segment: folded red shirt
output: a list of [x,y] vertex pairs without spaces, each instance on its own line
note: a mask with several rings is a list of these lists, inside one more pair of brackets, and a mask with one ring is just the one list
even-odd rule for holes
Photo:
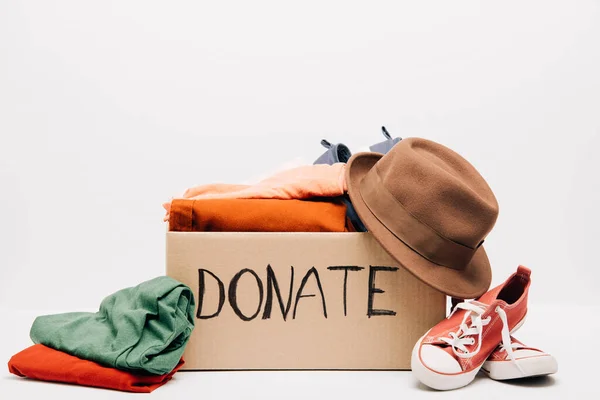
[[79,385],[111,389],[128,392],[149,393],[168,382],[184,363],[183,358],[170,373],[163,375],[149,375],[135,374],[113,368],[103,366],[95,362],[82,359],[40,344],[36,344],[12,356],[8,363],[9,372],[19,376],[39,380],[75,384]]

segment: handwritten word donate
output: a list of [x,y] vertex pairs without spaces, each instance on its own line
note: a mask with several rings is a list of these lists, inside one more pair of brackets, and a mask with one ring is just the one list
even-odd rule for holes
[[[315,297],[316,293],[304,293],[307,282],[312,279],[316,283],[321,300],[324,318],[327,318],[327,306],[318,270],[314,267],[308,270],[302,278],[296,291],[294,293],[294,266],[291,267],[289,289],[287,299],[282,296],[276,276],[270,264],[266,266],[266,290],[263,282],[255,271],[247,268],[241,270],[233,276],[228,285],[227,296],[224,283],[216,274],[206,269],[198,269],[199,285],[197,318],[202,319],[215,318],[220,314],[227,299],[232,310],[242,321],[250,321],[256,318],[263,309],[262,319],[270,319],[275,295],[284,320],[286,320],[293,304],[292,318],[295,319],[300,299],[308,297]],[[245,315],[238,306],[237,295],[239,281],[246,273],[254,278],[258,291],[258,306],[256,312],[251,315]],[[395,272],[399,268],[386,266],[369,266],[367,316],[393,316],[397,314],[394,310],[373,309],[374,294],[385,293],[382,289],[376,287],[376,274],[380,271]],[[206,280],[208,276],[217,282],[219,290],[219,299],[217,308],[215,312],[207,315],[203,315],[203,305],[206,292]],[[347,316],[347,285],[349,272],[356,272],[365,269],[365,267],[353,266],[327,266],[328,273],[335,273],[335,271],[343,271],[344,275],[343,286],[343,297],[344,315]]]

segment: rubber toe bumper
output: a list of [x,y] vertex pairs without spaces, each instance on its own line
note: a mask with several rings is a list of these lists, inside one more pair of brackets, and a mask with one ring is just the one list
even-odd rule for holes
[[427,386],[437,390],[450,390],[459,388],[467,385],[472,382],[480,368],[476,368],[471,371],[463,372],[458,362],[449,354],[444,351],[440,348],[433,345],[425,345],[421,346],[421,338],[413,349],[411,361],[411,368],[414,376],[422,383]]

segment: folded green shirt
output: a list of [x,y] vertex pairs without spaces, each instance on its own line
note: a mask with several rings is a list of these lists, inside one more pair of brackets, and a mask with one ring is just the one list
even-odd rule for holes
[[78,312],[41,316],[36,318],[31,328],[30,335],[34,343],[39,343],[75,356],[118,369],[161,375],[171,372],[181,359],[186,344],[194,327],[194,312],[195,304],[193,294],[189,287],[169,277],[161,276],[132,287],[120,290],[104,299],[97,313]]

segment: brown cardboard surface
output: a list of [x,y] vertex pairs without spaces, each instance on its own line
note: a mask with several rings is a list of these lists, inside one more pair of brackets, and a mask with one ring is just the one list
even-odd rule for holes
[[[184,370],[305,369],[410,369],[410,356],[413,345],[426,331],[445,317],[446,300],[443,294],[424,284],[402,268],[384,251],[369,233],[277,233],[167,232],[167,274],[191,287],[195,295],[197,306],[196,326],[184,354]],[[284,310],[290,304],[285,320],[274,285],[273,275],[277,282]],[[220,289],[215,276],[223,283],[223,297],[219,297]],[[288,297],[293,268],[292,296]],[[344,311],[344,281],[346,281],[346,299]],[[220,299],[223,303],[218,315],[214,315],[219,307]],[[200,292],[202,274],[204,294]],[[273,274],[268,278],[269,265]]]

